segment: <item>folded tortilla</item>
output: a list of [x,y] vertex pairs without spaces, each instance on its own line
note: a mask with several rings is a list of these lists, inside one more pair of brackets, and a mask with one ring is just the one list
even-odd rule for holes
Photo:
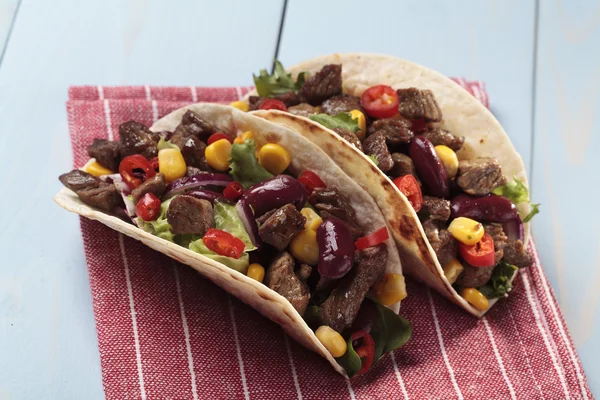
[[[346,372],[336,361],[317,338],[315,334],[288,300],[266,286],[227,266],[188,249],[153,235],[116,217],[109,215],[82,202],[73,191],[63,188],[54,198],[55,202],[65,209],[90,219],[96,220],[117,231],[142,242],[149,247],[193,268],[201,274],[278,324],[293,338],[307,348],[325,357],[340,374],[347,376]],[[177,110],[159,120],[151,127],[151,131],[175,130],[186,110],[191,110],[223,132],[239,135],[246,131],[253,131],[258,146],[268,142],[281,144],[293,157],[288,169],[297,176],[304,170],[309,169],[318,174],[327,185],[336,189],[347,198],[356,214],[356,223],[366,232],[372,232],[386,225],[386,221],[371,196],[354,181],[347,176],[319,147],[297,132],[282,125],[278,125],[228,106],[204,103],[200,103]],[[386,273],[402,274],[400,258],[393,241],[390,237],[386,242],[388,253]],[[399,302],[388,308],[398,313],[400,306]]]
[[[479,157],[492,157],[498,160],[507,179],[518,178],[527,186],[527,177],[523,161],[500,124],[486,107],[455,82],[437,72],[417,64],[386,55],[358,53],[328,55],[309,60],[288,69],[294,79],[303,71],[314,74],[327,64],[342,64],[343,93],[359,96],[371,86],[382,84],[388,85],[395,89],[414,87],[423,90],[432,90],[443,116],[440,127],[465,138],[465,143],[457,154],[460,161]],[[371,194],[386,217],[397,245],[406,273],[422,281],[475,316],[482,317],[498,299],[490,299],[488,310],[480,312],[461,297],[446,278],[434,251],[429,243],[418,217],[407,199],[384,173],[366,156],[337,134],[310,119],[275,110],[265,111],[260,110],[252,113],[273,122],[287,126],[300,133],[327,153],[350,177]],[[517,205],[520,215],[527,215],[530,211],[530,203],[521,203]],[[525,246],[530,238],[530,223],[524,223]]]

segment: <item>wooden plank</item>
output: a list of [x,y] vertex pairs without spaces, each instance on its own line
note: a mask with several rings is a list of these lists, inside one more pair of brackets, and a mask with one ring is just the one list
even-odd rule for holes
[[305,59],[323,54],[360,51],[390,54],[428,66],[449,76],[459,76],[476,80],[484,80],[490,95],[492,109],[506,130],[528,166],[531,142],[531,89],[532,79],[534,2],[530,0],[524,2],[515,0],[498,2],[467,1],[458,6],[454,3],[440,0],[430,1],[371,1],[367,4],[357,0],[345,1],[342,7],[339,3],[308,0],[301,2],[293,1],[289,3],[279,56],[284,65],[292,65]]
[[[3,125],[0,135],[0,159],[4,170],[10,172],[0,175],[1,187],[10,188],[10,199],[1,210],[0,245],[5,258],[0,269],[0,398],[23,399],[63,398],[68,399],[102,399],[103,394],[91,299],[77,217],[67,213],[52,202],[51,197],[61,187],[56,177],[72,167],[65,107],[68,86],[75,84],[119,84],[220,85],[251,84],[251,73],[270,63],[274,53],[282,6],[282,1],[237,2],[233,0],[214,2],[185,1],[181,3],[107,0],[99,2],[69,0],[31,1],[22,3],[0,71],[0,113]],[[260,8],[260,27],[253,17]]]
[[533,160],[533,195],[535,202],[542,203],[542,213],[534,219],[533,229],[542,261],[566,318],[593,392],[600,393],[600,366],[597,361],[600,356],[600,233],[597,228],[600,223],[597,200],[600,195],[599,179],[600,159],[595,151],[600,144],[600,60],[598,50],[600,39],[600,5],[594,1],[561,2],[541,2],[539,26],[539,40]]

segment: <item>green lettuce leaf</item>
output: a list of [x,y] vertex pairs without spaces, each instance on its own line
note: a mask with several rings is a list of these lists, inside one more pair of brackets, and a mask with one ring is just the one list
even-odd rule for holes
[[515,177],[514,177],[513,181],[508,181],[505,185],[495,188],[491,193],[505,197],[511,201],[516,205],[523,202],[527,202],[531,205],[532,209],[530,213],[522,219],[524,223],[529,222],[535,215],[539,213],[540,204],[531,204],[528,190],[523,181]]
[[169,139],[169,141],[165,141],[164,137],[161,137],[157,145],[158,152],[159,151],[165,149],[171,149],[171,148],[180,150],[179,149],[179,147],[171,142]]
[[395,313],[391,310],[381,304],[370,296],[368,297],[375,303],[377,311],[377,319],[371,333],[375,343],[374,363],[383,355],[389,352],[397,349],[403,346],[410,338],[412,334],[412,327],[409,321]]
[[529,214],[523,219],[523,222],[526,223],[530,221],[534,216],[540,212],[539,208],[541,204],[531,204],[531,210]]
[[374,155],[368,155],[368,156],[375,165],[378,165],[379,163],[379,162],[376,156]]
[[343,356],[336,358],[336,360],[344,369],[348,375],[348,377],[351,377],[360,371],[362,364],[361,358],[358,355],[353,348],[351,337],[349,337],[347,341],[347,349]]
[[176,196],[173,197],[162,202],[161,206],[160,213],[156,220],[152,221],[145,221],[138,217],[137,219],[137,223],[140,228],[152,234],[162,238],[169,241],[174,242],[174,235],[171,231],[171,226],[168,222],[166,216],[167,211],[170,203]]
[[299,74],[296,82],[292,81],[291,74],[287,74],[282,64],[276,60],[273,74],[269,74],[266,69],[261,69],[259,75],[260,76],[253,75],[254,82],[259,96],[268,97],[272,97],[292,91],[297,92],[304,85],[305,73],[303,72]]
[[199,239],[194,241],[189,244],[189,249],[195,252],[203,255],[214,260],[223,264],[241,273],[246,274],[249,263],[249,255],[245,252],[241,255],[239,259],[235,259],[230,257],[219,255],[207,248],[202,239]]
[[253,139],[248,139],[242,144],[233,144],[231,152],[230,167],[230,173],[234,180],[240,182],[245,189],[257,183],[273,178],[273,175],[270,173],[259,164],[255,154],[256,152],[256,145]]
[[359,130],[358,120],[353,119],[349,113],[342,113],[332,116],[322,113],[320,114],[311,114],[308,118],[332,130],[337,128],[342,129],[349,131],[356,134]]
[[489,282],[485,285],[477,289],[489,299],[504,297],[506,297],[512,289],[512,285],[511,280],[518,269],[516,266],[504,262],[500,262],[494,269]]
[[240,239],[245,245],[245,251],[249,251],[256,250],[256,246],[252,242],[245,228],[241,219],[238,214],[234,205],[223,202],[216,201],[213,208],[214,212],[215,228],[225,231]]

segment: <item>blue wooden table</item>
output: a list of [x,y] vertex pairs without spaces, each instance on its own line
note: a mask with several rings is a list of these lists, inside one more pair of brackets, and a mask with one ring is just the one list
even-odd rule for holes
[[251,84],[251,73],[269,65],[276,53],[287,66],[318,54],[348,51],[383,52],[425,64],[448,75],[485,80],[493,109],[528,165],[534,201],[542,203],[542,213],[534,219],[533,230],[544,267],[560,303],[594,393],[600,394],[600,243],[598,203],[600,158],[594,151],[600,144],[600,56],[600,3],[592,1],[464,1],[460,3],[443,1],[370,1],[367,7],[357,0],[333,2],[289,0],[280,34],[284,0],[232,1],[152,1],[0,0],[0,155],[2,199],[0,210],[0,251],[4,255],[0,270],[0,399],[101,399],[103,394],[90,292],[77,217],[64,212],[50,200],[59,187],[57,176],[72,166],[65,107],[68,86],[82,84],[122,85],[127,84],[222,86]]

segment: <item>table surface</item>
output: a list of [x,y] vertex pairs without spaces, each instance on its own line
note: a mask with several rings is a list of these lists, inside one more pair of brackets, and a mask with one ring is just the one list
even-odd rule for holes
[[[533,231],[544,267],[564,313],[593,392],[600,395],[600,261],[600,234],[594,228],[600,221],[595,203],[584,201],[576,194],[582,186],[587,199],[600,197],[599,179],[600,159],[593,154],[594,145],[600,145],[600,55],[600,1],[537,0],[463,1],[460,6],[440,0],[369,1],[369,15],[358,0],[335,2],[288,0],[284,19],[284,0],[232,1],[152,1],[0,0],[0,116],[4,126],[0,131],[0,187],[16,189],[4,192],[0,214],[0,250],[5,256],[0,273],[0,399],[101,399],[103,395],[93,313],[78,218],[57,207],[50,198],[60,187],[57,176],[72,166],[65,105],[69,85],[172,85],[227,86],[252,84],[251,73],[270,65],[276,53],[286,66],[320,54],[349,51],[383,52],[424,64],[445,74],[486,81],[493,110],[508,133],[528,168],[534,201],[542,204],[542,213],[533,220]],[[279,28],[283,17],[283,26],[278,47]]]

